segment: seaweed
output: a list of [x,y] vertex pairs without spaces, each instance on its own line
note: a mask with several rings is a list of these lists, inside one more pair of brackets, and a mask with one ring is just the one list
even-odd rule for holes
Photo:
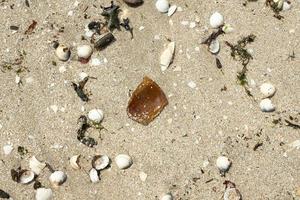
[[267,5],[265,6],[268,6],[273,10],[274,14],[273,16],[276,18],[280,20],[284,18],[282,15],[280,15],[281,10],[282,12],[282,6],[283,2],[284,1],[280,0],[276,2],[273,1],[275,0],[266,0],[265,4]]
[[83,115],[81,115],[78,120],[78,122],[80,126],[78,130],[77,131],[77,138],[80,142],[89,147],[93,147],[93,146],[97,145],[97,143],[94,138],[89,137],[85,135],[86,131],[91,127],[89,123],[88,125],[87,118],[87,117]]
[[72,86],[77,94],[80,98],[83,101],[87,102],[89,99],[87,95],[85,93],[83,89],[89,78],[90,77],[85,77],[84,79],[77,84],[73,82],[72,81]]
[[106,7],[102,6],[101,7],[103,10],[101,14],[101,15],[105,17],[106,21],[106,23],[109,29],[112,30],[116,28],[116,29],[120,29],[120,22],[118,17],[119,11],[119,6],[115,5],[113,1],[111,1],[111,5]]

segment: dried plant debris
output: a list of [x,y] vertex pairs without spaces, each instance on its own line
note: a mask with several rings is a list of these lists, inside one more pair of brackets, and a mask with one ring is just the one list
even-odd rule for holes
[[77,84],[73,82],[72,81],[72,86],[77,94],[80,98],[82,101],[87,102],[89,99],[87,95],[86,93],[85,95],[84,88],[85,85],[89,79],[89,77],[85,77],[84,79]]
[[238,84],[242,86],[244,89],[247,95],[256,101],[253,96],[249,88],[247,76],[247,71],[248,71],[246,66],[243,66],[242,70],[238,72],[237,73],[237,78]]
[[243,2],[243,6],[248,6],[246,5],[250,2],[257,2],[259,0],[246,0]]
[[10,195],[6,192],[4,190],[0,189],[0,199],[9,199],[10,197]]
[[131,36],[131,39],[133,39],[133,29],[130,25],[130,23],[129,25],[130,21],[129,18],[125,18],[121,24],[120,22],[120,26],[122,26],[125,30],[130,32]]
[[204,44],[208,46],[209,48],[210,46],[213,41],[217,41],[216,40],[220,35],[224,34],[223,27],[224,26],[220,26],[217,31],[215,31],[209,35],[209,37],[205,39],[205,40],[200,43],[203,44]]
[[283,4],[285,0],[266,0],[265,4],[271,8],[273,10],[274,14],[273,16],[278,19],[281,20],[283,18],[284,18],[281,14],[280,16],[280,12],[281,12],[283,8]]
[[[300,120],[295,116],[289,115],[287,116],[281,116],[277,118],[273,119],[272,123],[276,125],[282,126],[284,125],[290,127],[294,129],[300,129]],[[299,116],[300,116],[300,113],[296,114]]]
[[160,87],[154,81],[147,77],[144,77],[143,80],[138,86],[133,93],[129,101],[127,109],[127,113],[130,118],[135,121],[144,125],[147,125],[156,118],[168,103],[168,101],[164,93]]
[[254,41],[256,37],[254,34],[251,34],[247,36],[242,38],[242,39],[238,41],[236,45],[234,45],[226,41],[226,43],[231,49],[231,56],[236,60],[237,60],[241,61],[243,66],[247,66],[247,65],[251,59],[253,59],[252,55],[250,54],[246,48],[246,45],[250,43],[254,42]]
[[22,65],[24,61],[26,54],[27,53],[23,50],[24,51],[18,51],[19,56],[12,61],[4,61],[1,63],[0,64],[0,68],[3,73],[7,72],[8,71],[13,71],[17,74],[19,74],[23,72],[29,72],[29,69],[23,65]]
[[37,23],[34,19],[31,24],[29,26],[25,32],[26,35],[28,35],[32,34],[37,24]]
[[106,18],[106,22],[107,26],[110,30],[116,29],[120,29],[120,22],[118,17],[119,11],[119,6],[115,5],[113,1],[111,1],[111,5],[107,7],[101,6],[101,7],[103,10],[101,14],[103,16]]
[[92,147],[98,144],[97,143],[93,138],[86,136],[86,132],[91,126],[92,125],[88,124],[87,117],[83,115],[81,115],[78,120],[79,128],[77,131],[77,138],[80,142],[89,147]]
[[25,147],[21,146],[18,146],[17,150],[19,154],[21,157],[25,156],[28,152],[28,151]]

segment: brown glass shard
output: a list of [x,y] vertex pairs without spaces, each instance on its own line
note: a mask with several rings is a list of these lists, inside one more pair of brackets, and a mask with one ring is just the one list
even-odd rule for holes
[[168,101],[163,91],[162,90],[154,81],[147,77],[144,77],[143,80],[138,86],[133,93],[129,101],[127,109],[127,113],[129,117],[135,121],[144,125],[147,125],[156,118],[168,103]]

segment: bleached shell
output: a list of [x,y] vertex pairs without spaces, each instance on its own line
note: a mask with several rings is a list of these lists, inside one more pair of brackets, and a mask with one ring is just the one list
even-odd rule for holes
[[262,100],[261,101],[259,105],[262,112],[271,112],[275,110],[275,106],[273,105],[271,100],[267,98]]
[[93,168],[97,169],[95,170],[100,170],[104,169],[110,164],[110,160],[108,156],[106,155],[96,155],[98,156],[94,156],[92,163]]
[[167,193],[163,195],[161,199],[162,200],[173,200],[173,195],[171,193]]
[[276,91],[275,87],[270,83],[263,83],[260,87],[260,91],[264,96],[265,97],[269,97],[274,95]]
[[29,161],[29,166],[32,171],[37,175],[39,175],[44,168],[46,167],[46,163],[45,162],[41,162],[38,160],[37,159],[35,156],[32,156]]
[[3,147],[3,151],[5,155],[7,155],[11,154],[11,153],[13,150],[13,146],[10,144],[5,145]]
[[166,0],[157,0],[155,5],[157,10],[160,12],[164,13],[168,12],[169,8],[169,2]]
[[218,40],[212,40],[209,46],[209,51],[213,54],[215,54],[219,52],[220,48],[220,44]]
[[75,155],[71,157],[70,160],[70,164],[73,169],[77,170],[81,168],[79,164],[79,161],[80,155]]
[[285,1],[284,1],[282,6],[282,10],[285,11],[290,10],[292,6],[291,3],[289,3]]
[[285,0],[273,0],[277,5],[277,7],[279,10],[283,8],[283,3],[284,5]]
[[53,197],[53,193],[51,189],[45,188],[39,188],[36,190],[35,199],[38,200],[51,200]]
[[228,171],[231,165],[231,162],[227,157],[223,156],[219,156],[216,161],[216,165],[220,171],[220,172],[224,172]]
[[174,5],[170,6],[170,8],[168,10],[168,14],[167,14],[169,17],[173,15],[176,11],[177,10],[177,6],[175,5]]
[[224,193],[224,200],[242,200],[242,197],[239,191],[240,190],[238,190],[235,188],[227,188]]
[[160,60],[161,71],[165,71],[169,66],[171,63],[172,62],[175,50],[175,42],[170,42],[167,47],[163,52],[161,55]]
[[103,111],[100,109],[93,109],[91,110],[90,110],[88,114],[88,118],[92,121],[96,123],[99,123],[103,120],[104,116]]
[[89,45],[80,45],[82,46],[78,46],[77,49],[77,54],[79,58],[83,58],[86,59],[90,57],[92,55],[93,51],[92,47]]
[[28,184],[32,182],[34,180],[35,176],[34,172],[30,170],[24,170],[21,174],[19,178],[19,183],[24,184]]
[[56,171],[52,173],[49,178],[50,182],[55,186],[59,186],[63,184],[66,180],[67,179],[67,175],[64,172],[60,171]]
[[132,164],[133,163],[131,157],[129,155],[123,154],[118,154],[120,155],[116,156],[115,161],[119,169],[125,169],[129,168]]
[[95,183],[100,181],[100,179],[98,173],[96,169],[92,168],[89,173],[90,178],[91,182]]
[[222,15],[218,12],[216,12],[212,14],[210,18],[210,24],[212,28],[217,28],[224,24],[224,19]]
[[63,61],[67,61],[70,57],[71,53],[70,48],[64,45],[60,45],[56,48],[55,53],[56,57],[57,56],[59,60]]

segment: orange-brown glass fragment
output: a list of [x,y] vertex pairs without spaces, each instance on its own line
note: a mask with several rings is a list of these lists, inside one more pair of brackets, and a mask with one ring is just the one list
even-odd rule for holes
[[141,82],[133,93],[129,101],[127,109],[127,113],[130,118],[144,125],[147,125],[157,117],[163,109],[168,103],[168,101],[164,93],[161,89],[154,81],[147,77],[144,77],[142,82]]

